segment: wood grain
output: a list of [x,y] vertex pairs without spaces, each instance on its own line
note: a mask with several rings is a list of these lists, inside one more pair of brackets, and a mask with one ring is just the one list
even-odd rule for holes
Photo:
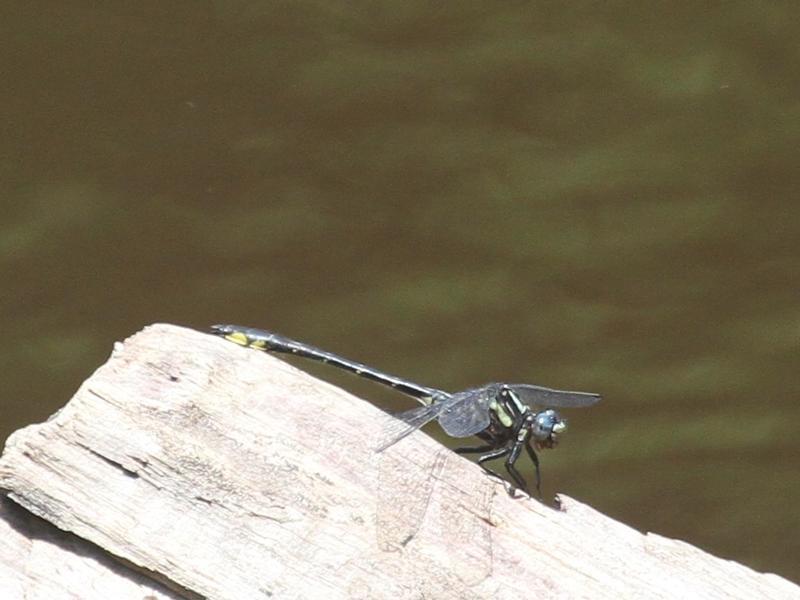
[[[49,421],[20,430],[10,437],[0,463],[0,483],[11,499],[48,522],[169,583],[184,594],[217,599],[354,599],[690,598],[800,598],[800,588],[775,575],[757,573],[741,565],[714,557],[684,543],[633,530],[566,496],[559,512],[527,497],[512,499],[474,464],[449,451],[423,433],[416,433],[381,454],[374,453],[389,417],[374,406],[274,358],[192,330],[169,325],[153,325],[116,346],[110,359],[82,385],[71,401]],[[108,598],[100,593],[81,598]]]

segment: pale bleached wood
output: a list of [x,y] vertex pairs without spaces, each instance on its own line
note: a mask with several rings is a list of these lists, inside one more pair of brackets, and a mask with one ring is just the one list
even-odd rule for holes
[[789,582],[707,554],[687,544],[640,533],[564,496],[560,512],[526,498],[512,499],[474,464],[448,451],[424,434],[414,434],[381,455],[374,452],[388,417],[373,406],[271,357],[202,333],[169,325],[154,325],[117,346],[110,360],[86,381],[67,406],[47,422],[18,431],[9,440],[0,463],[0,483],[15,501],[58,526],[204,597],[224,599],[411,598],[457,599],[502,598],[800,598],[800,588]]
[[99,599],[130,600],[178,600],[181,596],[168,590],[146,577],[116,562],[103,550],[58,529],[3,498],[0,502],[0,597],[4,600],[76,600]]

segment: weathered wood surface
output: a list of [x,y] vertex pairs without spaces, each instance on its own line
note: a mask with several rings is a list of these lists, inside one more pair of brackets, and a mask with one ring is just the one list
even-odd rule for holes
[[[414,434],[382,454],[373,453],[388,417],[376,408],[277,359],[192,330],[156,324],[117,346],[110,360],[83,384],[69,404],[46,423],[21,429],[10,438],[0,464],[0,484],[14,501],[50,522],[190,592],[216,599],[355,599],[682,598],[800,598],[800,588],[776,575],[758,573],[738,564],[716,558],[684,543],[636,531],[564,496],[560,512],[526,498],[512,499],[474,464],[450,452],[424,434]],[[87,593],[80,598],[108,598],[113,596]]]
[[71,534],[62,531],[21,508],[4,497],[0,502],[0,597],[4,600],[78,600],[95,599],[132,600],[178,600],[181,596],[172,592],[150,579],[115,561],[103,550]]

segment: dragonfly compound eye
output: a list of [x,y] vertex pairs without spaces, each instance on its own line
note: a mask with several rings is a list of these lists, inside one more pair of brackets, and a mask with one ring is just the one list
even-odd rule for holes
[[565,432],[567,427],[566,421],[560,417],[556,411],[551,409],[540,412],[536,416],[531,430],[534,440],[541,442],[550,440],[555,441],[555,437],[559,434]]

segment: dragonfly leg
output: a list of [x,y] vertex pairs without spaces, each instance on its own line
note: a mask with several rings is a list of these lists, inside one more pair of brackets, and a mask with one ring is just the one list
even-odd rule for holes
[[539,498],[542,499],[541,486],[541,478],[539,460],[537,455],[528,440],[525,445],[526,450],[530,458],[533,463],[535,468],[536,484],[537,493]]
[[[500,474],[488,467],[485,462],[500,458],[508,454],[511,448],[505,447],[496,450],[494,446],[489,445],[485,446],[470,448],[461,448],[454,450],[459,454],[472,452],[473,453],[490,451],[478,458],[477,462],[483,469],[488,474],[505,482],[505,480]],[[508,491],[513,497],[513,487]]]
[[522,491],[527,492],[527,484],[515,467],[515,463],[519,457],[524,444],[521,442],[517,442],[513,444],[505,462],[505,467],[508,473],[510,474],[516,485]]

